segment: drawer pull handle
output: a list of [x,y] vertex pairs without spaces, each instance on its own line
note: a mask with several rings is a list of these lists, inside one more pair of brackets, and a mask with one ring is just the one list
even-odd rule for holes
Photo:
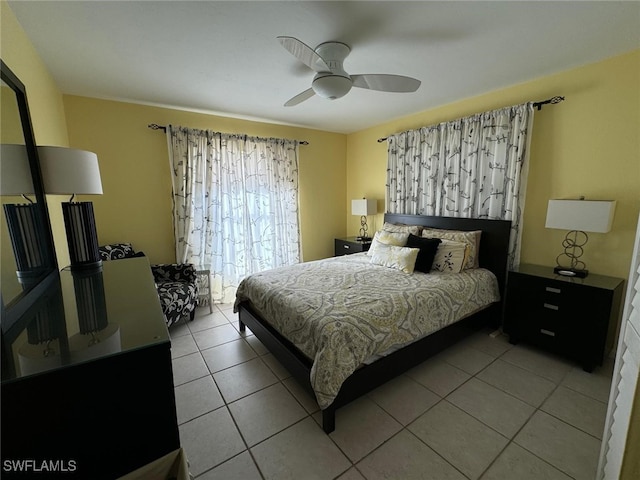
[[343,248],[348,249],[351,247],[348,245],[343,245]]
[[556,333],[545,329],[540,329],[540,332],[545,335],[553,337],[555,337]]
[[561,293],[561,289],[552,287],[547,287],[544,289],[548,292],[555,293]]
[[558,311],[559,309],[559,307],[555,305],[546,303],[544,303],[543,306],[548,309]]

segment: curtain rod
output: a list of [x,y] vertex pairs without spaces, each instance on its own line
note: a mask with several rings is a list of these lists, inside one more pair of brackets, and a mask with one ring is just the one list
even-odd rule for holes
[[[542,109],[542,106],[548,104],[556,104],[561,102],[565,100],[565,97],[561,96],[555,96],[553,97],[543,101],[535,102],[533,103],[533,107],[538,109],[538,111]],[[381,143],[388,139],[388,137],[382,137],[384,138],[379,138],[376,142]]]
[[[161,130],[166,133],[166,126],[159,125],[154,123],[150,124],[147,127],[153,130]],[[307,141],[299,141],[297,142],[301,145],[309,145],[309,142]]]

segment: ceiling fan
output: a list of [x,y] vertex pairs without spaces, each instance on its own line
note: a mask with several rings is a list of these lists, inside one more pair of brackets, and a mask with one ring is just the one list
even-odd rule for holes
[[314,50],[301,41],[293,37],[279,36],[278,39],[282,46],[308,67],[317,72],[313,79],[311,88],[304,91],[287,101],[284,106],[294,106],[316,95],[333,100],[343,97],[354,87],[387,92],[415,92],[421,84],[420,80],[406,76],[386,74],[363,74],[349,75],[343,68],[343,62],[350,52],[350,46],[340,42],[326,42],[319,45]]

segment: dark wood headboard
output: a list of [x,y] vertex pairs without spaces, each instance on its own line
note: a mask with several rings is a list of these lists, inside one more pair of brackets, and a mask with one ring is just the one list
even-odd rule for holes
[[482,230],[479,253],[480,266],[493,272],[497,277],[501,295],[504,299],[507,270],[509,241],[511,230],[511,221],[505,220],[495,220],[415,215],[396,214],[386,213],[384,217],[385,221],[394,224],[416,225],[442,229],[471,231],[473,230]]

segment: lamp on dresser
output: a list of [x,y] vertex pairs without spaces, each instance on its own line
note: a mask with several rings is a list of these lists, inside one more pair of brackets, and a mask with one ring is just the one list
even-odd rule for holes
[[28,203],[2,203],[6,219],[11,244],[14,254],[19,282],[27,289],[37,280],[46,265],[47,256],[43,243],[39,241],[38,236],[44,221],[36,203],[26,195],[34,195],[34,189],[26,146],[18,144],[1,144],[0,149],[0,196],[21,197]]
[[71,263],[70,270],[86,270],[99,269],[102,264],[98,248],[98,243],[93,206],[91,202],[72,202],[76,194],[103,194],[97,155],[92,152],[63,147],[45,146],[39,146],[38,151],[42,172],[45,194],[71,194],[70,202],[63,202],[62,207]]
[[579,260],[584,251],[584,246],[588,241],[588,236],[586,232],[607,233],[611,230],[616,202],[612,201],[586,200],[582,197],[579,199],[549,200],[545,228],[569,230],[562,244],[564,250],[556,259],[557,266],[553,269],[555,274],[583,278],[589,274],[584,262]]
[[361,226],[358,237],[355,240],[364,241],[372,239],[368,235],[367,230],[368,232],[367,217],[369,215],[373,215],[377,213],[377,201],[374,199],[368,199],[364,198],[362,199],[356,199],[352,200],[352,215],[357,215],[361,216]]

